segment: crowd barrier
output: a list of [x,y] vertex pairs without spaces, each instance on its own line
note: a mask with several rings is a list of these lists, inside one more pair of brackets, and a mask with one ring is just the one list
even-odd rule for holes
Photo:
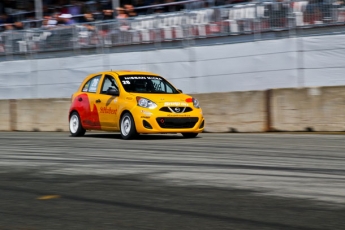
[[0,55],[23,53],[28,53],[80,49],[94,47],[105,47],[152,43],[205,38],[213,37],[248,34],[258,34],[273,31],[292,31],[298,29],[341,25],[345,24],[345,7],[337,2],[331,0],[321,3],[314,3],[314,1],[268,2],[229,5],[161,14],[155,14],[127,19],[122,19],[107,21],[100,21],[92,23],[77,24],[72,26],[44,27],[21,30],[10,30],[0,33]]
[[[200,102],[206,122],[205,127],[205,132],[264,132],[301,131],[310,132],[314,131],[329,132],[345,132],[345,86],[337,87],[299,88],[276,89],[261,91],[234,92],[222,93],[200,94],[194,95]],[[13,99],[9,100],[0,100],[0,131],[68,131],[68,114],[70,103],[70,99],[22,99],[16,100]]]

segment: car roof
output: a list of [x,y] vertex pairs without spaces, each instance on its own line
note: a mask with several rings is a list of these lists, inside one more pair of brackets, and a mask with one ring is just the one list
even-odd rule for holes
[[158,74],[150,72],[143,71],[129,70],[112,70],[108,72],[114,72],[119,75],[153,75],[158,76]]

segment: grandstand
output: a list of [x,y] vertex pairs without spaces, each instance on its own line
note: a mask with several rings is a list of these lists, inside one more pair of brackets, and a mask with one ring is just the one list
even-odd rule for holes
[[[173,2],[151,5],[145,5],[125,3],[123,8],[112,9],[111,1],[90,1],[86,2],[70,1],[75,5],[48,5],[44,4],[42,9],[43,15],[42,19],[35,17],[35,11],[23,11],[6,8],[6,3],[14,1],[4,1],[1,6],[0,37],[0,56],[19,54],[37,53],[60,50],[79,50],[104,47],[126,47],[136,45],[157,45],[172,44],[176,42],[183,44],[190,41],[199,41],[205,38],[212,38],[216,41],[226,42],[233,41],[245,41],[248,36],[252,39],[260,39],[271,38],[272,32],[275,36],[294,36],[301,31],[325,31],[335,31],[345,23],[345,6],[340,2],[331,0],[289,1],[282,0],[262,2],[237,2],[233,4],[224,4],[229,2],[213,1],[191,0],[187,1]],[[119,17],[121,12],[126,12],[123,17]]]

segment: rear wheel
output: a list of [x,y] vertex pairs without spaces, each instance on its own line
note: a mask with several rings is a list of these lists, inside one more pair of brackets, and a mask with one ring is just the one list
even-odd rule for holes
[[133,118],[131,114],[128,112],[125,112],[121,118],[120,125],[120,130],[122,138],[127,140],[136,137],[138,134],[135,127],[135,123]]
[[73,137],[82,136],[85,134],[86,130],[82,127],[79,114],[77,112],[73,112],[70,117],[69,124],[69,126],[70,132]]
[[199,134],[197,133],[182,133],[183,137],[188,138],[194,138]]

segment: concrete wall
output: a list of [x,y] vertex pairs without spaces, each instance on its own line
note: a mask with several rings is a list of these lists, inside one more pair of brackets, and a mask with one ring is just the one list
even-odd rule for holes
[[10,107],[10,100],[0,100],[0,130],[4,130],[7,131],[11,130],[10,123],[11,125]]
[[[291,89],[278,89],[266,91],[233,92],[225,93],[195,94],[194,96],[198,98],[202,107],[206,121],[205,131],[212,132],[253,132],[276,131],[304,131],[308,130],[317,131],[345,131],[345,86],[340,87],[331,87]],[[68,131],[68,112],[70,104],[70,99],[23,99],[19,100],[0,100],[0,130],[11,131],[9,130],[28,131]]]
[[[265,123],[264,98],[264,91],[255,91],[251,92],[237,92],[227,93],[199,94],[195,95],[199,100],[202,106],[206,120],[206,131],[213,132],[227,132],[231,131],[248,132],[254,132],[263,131]],[[9,100],[0,100],[1,117],[0,130],[35,131],[68,131],[68,112],[70,104],[70,100],[66,99],[22,99],[20,100],[11,100],[12,107]]]
[[274,130],[287,131],[302,131],[310,129],[316,131],[345,131],[345,87],[322,87],[320,88],[285,89],[279,89],[273,90],[272,105],[272,122]]
[[100,71],[114,69],[143,70],[157,73],[167,78],[178,88],[187,93],[209,93],[263,90],[277,88],[287,88],[345,85],[345,69],[343,63],[345,56],[345,35],[338,35],[291,38],[272,40],[198,47],[192,47],[175,49],[155,50],[140,52],[113,53],[94,55],[76,56],[64,58],[53,58],[0,62],[0,99],[51,98],[69,98],[88,74]]
[[13,130],[22,131],[68,131],[68,114],[70,103],[70,99],[24,99],[20,100],[15,100],[16,106],[11,112],[11,116],[15,118],[10,126],[11,126]]
[[248,92],[238,92],[222,93],[200,94],[194,95],[200,102],[206,122],[205,130],[211,132],[261,132],[265,130],[266,121],[265,100],[265,91],[250,91]]

